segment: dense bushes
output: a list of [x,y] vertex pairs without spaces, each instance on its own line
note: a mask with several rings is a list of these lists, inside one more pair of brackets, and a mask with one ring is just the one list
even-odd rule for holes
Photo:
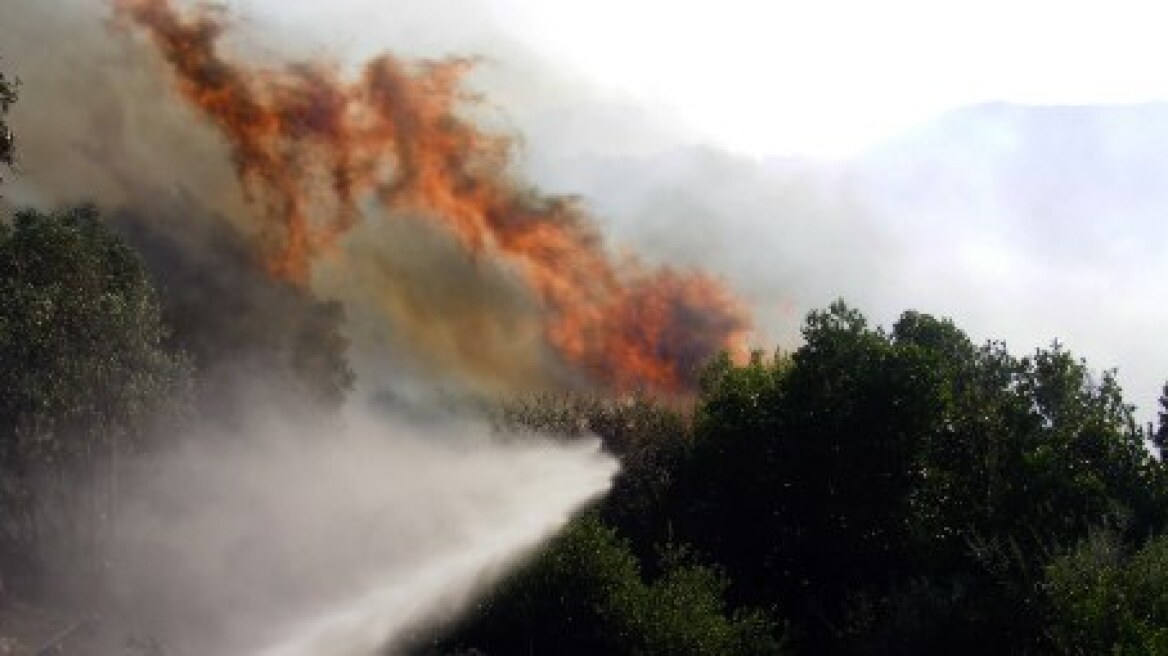
[[727,612],[723,597],[726,581],[716,570],[686,562],[686,555],[677,549],[665,554],[663,572],[653,580],[647,579],[625,540],[591,514],[575,519],[559,536],[480,602],[455,636],[448,639],[448,647],[481,648],[490,653],[510,653],[686,655],[745,655],[779,653],[780,647],[773,622],[760,611]]
[[[10,81],[0,70],[0,165],[10,166],[13,162],[15,146],[12,133],[6,122],[6,116],[10,108],[17,100],[16,82]],[[0,176],[0,183],[4,178]]]
[[[808,315],[799,349],[738,363],[725,356],[706,366],[693,402],[662,405],[649,398],[549,396],[504,405],[493,417],[501,427],[563,436],[598,434],[623,465],[611,492],[518,567],[464,617],[418,640],[416,651],[551,654],[956,654],[967,653],[1168,654],[1168,490],[1164,466],[1144,446],[1168,450],[1168,386],[1155,430],[1139,427],[1112,371],[1096,374],[1059,344],[1018,358],[997,341],[977,346],[952,322],[909,311],[888,330],[871,327],[860,313],[840,302]],[[268,372],[304,416],[339,407],[353,384],[339,306],[262,276],[231,237],[208,236],[224,264],[211,273],[142,223],[123,217],[127,235],[147,252],[146,263],[88,207],[52,214],[24,211],[0,229],[0,580],[30,589],[47,554],[98,573],[122,456],[148,450],[161,422],[180,421],[192,407],[229,425],[246,414],[251,381],[239,367]],[[15,98],[13,86],[0,74],[0,165],[11,164],[13,151],[3,116]],[[159,300],[147,270],[165,287]]]
[[[623,464],[610,493],[490,592],[467,616],[420,641],[429,652],[674,654],[795,653],[817,654],[1038,653],[1163,653],[1168,646],[1168,544],[1163,536],[1168,514],[1164,467],[1144,446],[1164,443],[1164,413],[1157,431],[1139,427],[1112,372],[1096,374],[1059,344],[1018,358],[998,342],[977,346],[951,322],[907,311],[890,330],[870,327],[861,313],[838,303],[809,315],[800,349],[736,363],[725,356],[707,365],[694,401],[665,405],[644,396],[625,398],[546,396],[505,404],[493,415],[497,426],[563,436],[598,435]],[[104,225],[94,210],[84,208],[50,215],[25,211],[0,229],[0,428],[0,572],[10,583],[35,569],[37,557],[55,548],[99,569],[104,518],[109,516],[118,456],[149,449],[159,420],[179,421],[190,408],[193,367],[169,339],[159,302],[138,256]],[[326,339],[329,372],[346,372],[339,341]],[[330,391],[344,389],[346,376],[320,376]],[[339,321],[333,316],[318,333],[333,334]]]
[[[600,603],[597,599],[653,598],[662,606],[675,563],[662,555],[683,550],[699,572],[719,572],[724,585],[697,585],[729,608],[767,610],[773,640],[780,625],[792,651],[809,654],[1054,653],[1157,653],[1167,621],[1158,592],[1163,538],[1167,511],[1164,468],[1143,446],[1152,436],[1138,426],[1112,372],[1096,374],[1059,344],[1016,358],[999,342],[977,346],[951,322],[907,311],[890,330],[870,327],[860,313],[840,303],[808,316],[802,346],[794,352],[737,364],[725,357],[708,365],[692,411],[661,407],[642,397],[618,403],[548,396],[503,412],[511,423],[566,434],[595,431],[625,463],[613,489],[584,525],[576,525],[452,632],[462,645],[509,654],[534,635],[535,653],[560,653],[591,632],[619,643],[583,643],[606,653],[635,653],[646,648],[615,628],[651,624],[636,604]],[[596,589],[630,589],[610,582],[639,577],[661,595],[596,597]],[[613,552],[584,563],[569,556],[584,531]],[[1106,528],[1110,550],[1101,552],[1096,534]],[[548,574],[551,562],[572,563]],[[504,618],[539,617],[526,623]]]
[[1053,644],[1064,654],[1168,654],[1168,536],[1161,536],[1148,541],[1133,552],[1113,531],[1101,530],[1094,532],[1076,548],[1054,560],[1046,569],[1046,589],[1051,603],[1052,617],[1050,632]]
[[10,581],[31,586],[48,554],[57,562],[71,562],[97,571],[101,567],[104,533],[114,507],[119,457],[149,448],[151,438],[165,432],[166,424],[181,421],[187,409],[192,371],[185,356],[164,346],[165,334],[155,293],[136,254],[103,225],[93,208],[81,208],[55,214],[22,211],[11,225],[0,223],[0,404],[0,554],[0,575]]

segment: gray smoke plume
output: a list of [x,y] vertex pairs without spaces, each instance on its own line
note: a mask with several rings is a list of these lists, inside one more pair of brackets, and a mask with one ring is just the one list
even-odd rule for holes
[[[12,113],[13,130],[20,134],[19,167],[0,203],[46,207],[91,200],[115,216],[114,224],[146,258],[176,324],[196,334],[176,336],[213,380],[203,388],[222,391],[241,387],[225,369],[264,369],[271,378],[320,380],[316,374],[292,371],[298,333],[327,333],[326,324],[336,324],[352,347],[351,357],[365,386],[451,390],[492,394],[579,385],[544,348],[529,291],[511,271],[486,258],[471,258],[441,230],[404,217],[384,217],[375,230],[360,229],[346,239],[344,248],[356,254],[376,250],[380,257],[357,258],[358,274],[322,259],[310,294],[273,282],[247,246],[257,240],[256,223],[231,166],[230,151],[218,133],[180,100],[157,53],[125,32],[111,29],[108,3],[70,0],[59,3],[9,2],[0,6],[6,66],[23,77],[22,98]],[[266,346],[260,333],[272,325],[287,330]],[[325,303],[341,300],[351,311],[342,321]],[[38,54],[43,43],[62,44],[49,58]],[[239,29],[247,33],[246,10]],[[342,384],[343,374],[326,373]]]
[[[1060,337],[1095,366],[1118,366],[1136,404],[1151,409],[1167,356],[1159,336],[1165,323],[1165,193],[1168,111],[1164,107],[1039,109],[989,105],[956,112],[850,162],[829,165],[790,159],[757,160],[690,143],[658,118],[582,90],[577,80],[538,69],[536,57],[501,36],[483,2],[460,2],[455,6],[366,0],[339,3],[322,31],[318,3],[234,2],[246,37],[240,46],[263,50],[272,42],[252,37],[274,17],[293,55],[335,51],[347,63],[389,44],[409,55],[484,53],[491,59],[476,78],[506,110],[491,118],[527,134],[526,161],[535,183],[554,192],[580,193],[618,242],[639,245],[651,258],[707,266],[727,277],[755,305],[763,346],[795,347],[802,314],[841,296],[884,324],[908,307],[952,317],[976,339],[1005,338],[1016,353]],[[18,175],[8,178],[3,203],[46,205],[92,199],[118,211],[122,228],[152,258],[165,286],[190,290],[189,314],[196,314],[200,299],[236,298],[256,323],[319,326],[318,303],[235,273],[249,267],[235,245],[249,236],[240,217],[248,212],[218,136],[174,97],[154,58],[133,41],[112,36],[104,26],[105,3],[85,0],[0,0],[0,54],[5,67],[25,80],[12,120],[20,145]],[[385,481],[384,495],[415,510],[401,515],[400,540],[372,539],[392,557],[354,568],[353,587],[318,585],[311,570],[284,576],[301,558],[283,554],[268,563],[251,521],[264,514],[306,554],[359,547],[362,542],[319,538],[337,528],[327,495],[304,525],[310,537],[299,537],[279,497],[310,505],[313,463],[295,455],[271,468],[271,489],[250,490],[244,463],[262,460],[260,447],[205,447],[170,463],[176,481],[227,481],[196,490],[201,503],[174,501],[192,523],[166,524],[165,494],[129,516],[158,519],[165,531],[146,531],[139,541],[158,563],[183,562],[181,544],[149,543],[168,534],[196,544],[218,508],[227,510],[222,531],[209,531],[208,551],[173,572],[175,592],[194,579],[214,580],[239,545],[256,544],[252,584],[222,598],[252,609],[233,627],[215,601],[215,586],[198,587],[186,609],[181,598],[159,602],[159,620],[176,637],[184,634],[183,612],[228,644],[291,654],[353,638],[358,653],[370,643],[344,626],[370,627],[378,641],[417,609],[397,605],[416,600],[458,598],[465,589],[433,575],[478,570],[474,554],[496,553],[495,528],[521,546],[542,532],[504,521],[465,540],[444,541],[464,517],[438,508],[488,508],[451,501],[413,479],[407,463],[465,463],[466,498],[531,490],[503,475],[517,450],[463,450],[433,436],[443,430],[420,430],[425,439],[395,437],[368,446],[407,494]],[[318,288],[349,305],[345,329],[363,392],[387,387],[407,397],[437,387],[494,392],[570,382],[533,349],[530,302],[507,271],[462,258],[444,235],[404,220],[377,234],[354,235],[353,248],[392,248],[394,264],[362,277],[409,284],[355,286],[324,263]],[[254,374],[281,370],[295,341],[271,354],[257,347],[263,331],[236,336],[247,357],[223,356],[213,362],[245,361]],[[362,429],[320,479],[346,491],[348,467],[361,467],[368,434]],[[584,454],[551,450],[543,455],[585,479],[610,469]],[[360,314],[372,296],[400,310],[396,330],[382,331]],[[354,491],[354,509],[376,507],[379,496],[362,487]],[[568,506],[602,487],[565,489],[559,505]],[[517,502],[487,505],[514,519],[526,512]],[[411,560],[410,544],[428,547],[434,560]],[[265,604],[300,584],[290,606]],[[264,591],[265,568],[279,573],[276,589]],[[204,333],[215,336],[240,326],[228,321]],[[482,457],[483,477],[470,476],[470,461]],[[229,501],[233,493],[248,500],[237,513]],[[218,266],[221,278],[200,275]],[[237,389],[252,390],[248,374]]]
[[[324,263],[315,294],[267,277],[248,248],[247,207],[219,136],[178,101],[154,54],[108,27],[109,7],[104,1],[0,1],[0,41],[4,66],[25,81],[11,120],[19,138],[17,174],[6,180],[4,206],[52,206],[90,201],[102,207],[112,223],[142,254],[160,290],[177,345],[191,352],[199,368],[199,424],[187,434],[154,442],[175,445],[120,464],[117,516],[106,518],[111,537],[99,592],[101,619],[110,641],[90,646],[94,653],[123,653],[126,633],[161,641],[173,654],[370,654],[393,642],[394,634],[412,623],[457,611],[478,588],[567,520],[580,505],[606,490],[617,465],[592,441],[567,445],[532,436],[500,436],[476,420],[434,419],[441,413],[372,412],[360,400],[377,391],[391,400],[441,389],[496,393],[535,388],[555,376],[532,347],[525,293],[502,269],[467,259],[444,235],[404,220],[375,235],[355,234],[353,248],[391,247],[396,268],[369,272],[365,285],[334,276]],[[374,329],[359,308],[373,294],[388,295],[401,320],[389,331]],[[358,391],[337,421],[320,419],[336,409],[350,380],[349,361],[360,376]],[[70,563],[55,565],[69,587]],[[358,307],[345,315],[336,300]]]

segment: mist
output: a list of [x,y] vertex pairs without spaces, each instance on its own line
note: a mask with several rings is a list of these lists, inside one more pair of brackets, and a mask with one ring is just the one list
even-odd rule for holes
[[[953,317],[979,339],[1000,337],[1022,351],[1060,339],[1100,367],[1115,367],[1140,408],[1151,409],[1163,375],[1147,352],[1158,347],[1154,334],[1165,318],[1153,299],[1162,294],[1163,234],[1155,217],[1163,196],[1158,177],[1164,120],[1157,105],[1048,107],[1001,104],[968,107],[920,124],[848,160],[819,161],[805,156],[746,156],[706,143],[669,117],[553,58],[544,62],[529,45],[537,42],[513,12],[467,1],[451,12],[353,1],[339,4],[324,23],[306,18],[310,6],[247,2],[234,7],[247,46],[294,57],[325,54],[342,62],[355,62],[387,46],[409,55],[481,54],[487,57],[468,82],[489,95],[492,117],[522,137],[522,164],[532,181],[552,192],[578,195],[608,233],[615,248],[634,247],[651,260],[700,265],[723,276],[750,303],[756,319],[752,346],[793,348],[803,313],[841,296],[886,323],[907,307]],[[173,167],[162,162],[186,161],[180,181],[163,176],[158,185],[170,191],[176,185],[231,217],[247,212],[213,134],[176,101],[142,47],[107,34],[100,3],[7,3],[5,62],[27,78],[13,118],[21,138],[21,175],[10,184],[5,200],[15,205],[90,197],[123,199],[132,194],[117,165],[140,173],[133,187]],[[474,298],[509,299],[505,314],[459,307],[482,318],[471,333],[494,344],[466,363],[486,390],[530,388],[571,379],[530,348],[532,326],[523,319],[527,301],[508,290],[507,274],[487,271]],[[441,388],[466,384],[446,350],[430,349],[448,364],[437,366],[410,344],[417,336],[447,344],[467,341],[454,322],[437,331],[407,329],[410,339],[356,326],[362,345]],[[51,58],[24,56],[68,33],[74,45]],[[407,233],[395,242],[443,244],[443,237],[398,224]],[[362,378],[390,385],[395,377],[376,366],[363,368]],[[64,101],[82,83],[92,90],[83,105]],[[339,282],[325,285],[338,293],[355,294]],[[260,25],[277,27],[263,39],[256,34]],[[416,308],[419,304],[405,296],[394,303]],[[146,144],[168,143],[165,156]],[[148,107],[124,101],[151,97]]]
[[[119,654],[126,636],[158,641],[174,654],[373,654],[391,648],[403,630],[448,617],[609,486],[617,466],[595,439],[564,443],[543,436],[502,434],[480,419],[430,408],[436,394],[509,394],[554,385],[577,385],[571,373],[550,366],[532,326],[538,316],[514,273],[487,261],[468,260],[448,234],[404,219],[354,238],[353,248],[392,253],[355,271],[367,284],[354,285],[354,271],[323,263],[312,289],[272,279],[254,257],[252,210],[230,166],[230,155],[217,134],[181,102],[149,47],[110,27],[110,6],[101,2],[0,3],[4,65],[25,80],[12,122],[20,141],[18,167],[0,202],[7,208],[92,202],[105,209],[112,225],[140,252],[164,299],[164,312],[181,330],[174,337],[197,363],[196,424],[150,441],[163,446],[118,463],[117,516],[105,517],[108,542],[100,582],[77,572],[68,557],[51,558],[52,586],[74,598],[100,598],[102,638],[89,651]],[[352,382],[349,361],[357,372],[356,389],[335,419],[333,413]],[[64,44],[55,57],[38,57],[38,42]],[[395,320],[389,327],[378,308],[387,306]]]
[[[200,407],[210,418],[171,448],[130,463],[119,516],[113,518],[108,577],[110,620],[130,633],[158,636],[178,653],[367,654],[385,649],[415,625],[455,615],[477,593],[608,486],[617,466],[592,440],[566,445],[535,436],[500,436],[482,420],[433,417],[429,404],[449,393],[483,399],[547,389],[595,389],[598,384],[549,345],[542,322],[548,308],[513,261],[471,255],[455,235],[410,213],[360,209],[378,222],[358,225],[331,251],[322,253],[304,284],[271,278],[254,253],[267,234],[233,167],[229,140],[181,97],[152,45],[112,27],[106,2],[6,0],[0,3],[1,64],[25,80],[11,118],[20,153],[16,175],[6,177],[3,208],[95,201],[142,255],[175,316],[195,327],[177,337],[200,365]],[[1060,339],[1096,366],[1117,367],[1131,399],[1148,413],[1158,392],[1168,352],[1157,339],[1165,322],[1165,191],[1168,109],[1158,105],[1122,108],[979,105],[938,117],[845,161],[783,155],[763,158],[697,139],[691,127],[535,50],[508,17],[476,1],[438,9],[405,3],[348,2],[325,20],[314,3],[232,3],[230,52],[276,68],[289,59],[324,59],[344,74],[386,47],[405,57],[484,56],[465,81],[488,98],[475,119],[516,139],[516,156],[505,167],[546,196],[569,199],[605,237],[604,254],[636,253],[642,264],[706,271],[753,312],[749,347],[794,349],[803,315],[841,296],[885,325],[909,307],[954,318],[977,340],[1003,337],[1017,353]],[[341,391],[355,375],[355,389],[336,424],[307,420],[344,394],[312,399],[306,383],[324,381]],[[401,404],[371,412],[364,402],[380,394]],[[424,422],[402,409],[419,403]]]
[[762,158],[734,154],[708,146],[679,146],[656,154],[560,152],[544,141],[532,152],[533,168],[552,189],[576,189],[612,219],[611,234],[676,262],[702,262],[721,273],[751,301],[757,321],[757,345],[792,349],[800,343],[799,326],[805,313],[841,297],[887,326],[909,308],[952,318],[976,340],[1002,339],[1019,353],[1059,341],[1099,368],[1117,368],[1121,382],[1143,417],[1151,418],[1163,384],[1166,353],[1157,335],[1168,317],[1158,299],[1166,295],[1164,209],[1167,202],[1168,105],[1154,103],[1112,106],[1032,106],[997,103],[962,108],[901,134],[851,160],[828,162],[793,156]]
[[350,411],[334,426],[296,427],[274,417],[254,420],[245,434],[222,439],[197,434],[178,441],[179,446],[129,463],[118,515],[111,520],[102,623],[140,637],[150,636],[178,654],[372,654],[392,642],[395,634],[423,620],[446,617],[522,553],[562,525],[579,505],[606,490],[615,471],[615,460],[601,453],[596,439],[559,444],[533,435],[506,437],[475,421],[452,419],[408,422],[379,413]]

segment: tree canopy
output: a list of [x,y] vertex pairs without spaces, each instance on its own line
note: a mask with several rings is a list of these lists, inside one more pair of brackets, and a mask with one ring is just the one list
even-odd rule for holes
[[[575,644],[577,611],[541,615],[530,607],[558,608],[554,591],[596,610],[573,591],[599,573],[629,570],[666,580],[673,565],[663,554],[681,547],[698,566],[720,574],[727,613],[767,613],[772,640],[784,639],[787,650],[805,654],[1101,653],[1118,644],[1127,653],[1157,653],[1163,621],[1141,575],[1113,575],[1103,589],[1079,565],[1099,532],[1108,533],[1117,553],[1139,553],[1131,565],[1107,564],[1141,573],[1160,562],[1158,541],[1168,521],[1163,467],[1144,446],[1151,435],[1139,427],[1112,371],[1095,372],[1058,342],[1019,358],[998,341],[976,346],[952,321],[909,310],[889,329],[871,326],[857,310],[839,302],[808,315],[799,349],[738,363],[725,356],[707,366],[692,414],[638,399],[604,402],[543,397],[508,416],[542,431],[599,433],[625,466],[595,516],[625,555],[612,562],[560,569],[555,585],[530,573],[547,565],[522,568],[483,609],[451,629],[462,645],[508,654],[522,636],[539,636],[537,653],[556,653]],[[1138,625],[1104,625],[1090,613],[1121,597]],[[1071,648],[1086,631],[1100,650]],[[626,641],[605,653],[647,653]],[[588,625],[605,637],[621,636],[603,622]],[[536,563],[564,548],[557,542]],[[514,623],[516,613],[539,621]]]
[[[17,99],[17,83],[6,77],[0,70],[0,165],[12,166],[15,148],[14,138],[11,130],[7,123],[7,115],[10,109]],[[3,177],[0,177],[0,182],[3,182]]]
[[[113,474],[111,457],[147,449],[168,422],[182,417],[189,394],[190,368],[185,355],[167,349],[157,299],[138,257],[102,223],[95,208],[83,207],[47,214],[30,210],[19,212],[11,225],[0,223],[0,381],[0,502],[3,512],[1,535],[9,549],[45,549],[54,532],[97,531],[96,516],[110,501],[106,485]],[[90,511],[83,517],[66,497],[65,490],[84,490]]]
[[[595,433],[623,465],[610,491],[517,566],[466,613],[442,626],[419,628],[406,648],[411,652],[442,654],[980,654],[985,653],[1168,654],[1168,384],[1160,400],[1157,426],[1140,427],[1113,371],[1096,372],[1059,342],[1019,357],[998,341],[976,344],[950,320],[908,310],[889,328],[872,326],[861,312],[839,301],[807,315],[799,348],[738,362],[725,354],[706,365],[691,404],[634,397],[551,395],[505,402],[491,416],[508,433],[526,429],[570,440]],[[246,414],[255,371],[285,395],[285,409],[299,419],[340,407],[353,385],[340,306],[265,276],[231,232],[208,231],[199,238],[216,256],[211,266],[149,220],[123,213],[110,223],[92,206],[51,212],[24,210],[0,224],[0,580],[33,591],[49,558],[102,572],[104,530],[114,512],[120,459],[152,449],[192,414],[218,421]],[[15,145],[5,118],[16,97],[16,83],[0,73],[0,165],[12,165]]]

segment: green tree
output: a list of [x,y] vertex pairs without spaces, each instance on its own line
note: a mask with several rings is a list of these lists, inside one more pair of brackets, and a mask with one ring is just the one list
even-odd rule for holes
[[1152,436],[1152,441],[1159,451],[1162,462],[1168,454],[1168,383],[1164,384],[1159,400],[1158,425]]
[[889,333],[869,326],[861,314],[841,303],[808,315],[802,347],[769,363],[758,357],[741,367],[724,359],[709,366],[698,411],[696,441],[683,484],[676,486],[673,514],[679,540],[692,543],[706,558],[727,568],[736,603],[776,604],[792,622],[797,646],[811,654],[837,650],[861,653],[932,653],[968,647],[1010,651],[1041,649],[1044,606],[1039,589],[1048,555],[1079,541],[1095,525],[1117,525],[1133,540],[1164,527],[1162,476],[1147,452],[1112,371],[1097,376],[1058,344],[1019,360],[996,341],[977,348],[952,322],[906,311]]
[[[14,137],[10,128],[7,123],[7,114],[17,99],[17,82],[9,79],[0,70],[0,165],[11,166],[13,162],[15,147]],[[4,177],[0,176],[1,183]]]
[[11,225],[0,224],[0,381],[0,497],[4,510],[0,535],[9,548],[24,554],[43,554],[61,548],[72,562],[98,563],[106,520],[114,510],[119,457],[149,448],[164,430],[162,422],[182,415],[189,395],[190,369],[186,358],[163,347],[166,331],[159,317],[158,302],[137,255],[104,226],[94,208],[86,207],[50,214],[22,210]]
[[1051,601],[1052,615],[1049,629],[1054,647],[1061,653],[1078,655],[1109,654],[1120,656],[1155,656],[1168,654],[1168,536],[1153,538],[1133,553],[1129,551],[1121,537],[1111,531],[1096,531],[1074,549],[1054,560],[1046,569],[1045,589]]
[[[479,639],[458,644],[504,653],[563,648],[563,635],[581,636],[581,651],[618,653],[700,653],[693,645],[716,644],[725,652],[726,608],[773,608],[790,622],[791,647],[808,654],[1048,653],[1077,640],[1092,646],[1083,653],[1106,653],[1114,645],[1143,645],[1120,653],[1153,653],[1160,647],[1155,549],[1130,562],[1152,586],[1137,587],[1131,574],[1111,592],[1075,597],[1068,576],[1086,567],[1052,555],[1070,552],[1094,531],[1110,530],[1118,553],[1131,553],[1168,526],[1164,468],[1149,455],[1114,372],[1095,373],[1058,343],[1018,358],[999,341],[976,345],[949,320],[906,311],[889,331],[869,326],[863,315],[841,302],[807,316],[802,347],[768,359],[758,352],[745,364],[721,356],[702,372],[700,397],[691,422],[642,398],[627,402],[560,400],[513,407],[508,416],[513,423],[569,436],[595,430],[625,465],[609,498],[599,502],[593,527],[576,525],[518,574],[468,622]],[[1105,624],[1100,613],[1126,594],[1145,599],[1129,607],[1134,629]],[[682,545],[690,560],[676,558],[677,549],[658,550],[659,544]],[[713,568],[685,566],[685,562],[711,563]]]
[[813,651],[825,651],[849,591],[884,585],[911,569],[907,560],[911,492],[921,475],[914,466],[919,443],[935,419],[939,388],[933,362],[917,349],[898,346],[885,332],[870,328],[861,314],[840,302],[809,315],[803,331],[805,344],[789,356],[778,356],[768,364],[760,355],[741,368],[724,359],[708,369],[697,421],[697,441],[686,488],[690,510],[680,519],[681,539],[691,541],[705,555],[727,568],[737,601],[767,605],[776,604],[802,630],[801,647]]
[[958,642],[980,636],[979,647],[1011,651],[1044,648],[1045,601],[1039,592],[1048,555],[1078,542],[1095,526],[1120,526],[1130,539],[1140,539],[1164,524],[1158,470],[1143,445],[1143,434],[1135,426],[1132,407],[1124,403],[1114,371],[1096,375],[1058,343],[1024,358],[1014,358],[1000,342],[976,348],[950,324],[907,313],[893,331],[898,342],[910,341],[932,352],[945,373],[940,416],[923,440],[917,464],[924,475],[913,494],[914,561],[922,565],[921,575],[953,593],[944,604],[933,599],[922,606],[952,617],[955,603],[964,621],[946,633]]
[[684,552],[675,550],[665,557],[668,566],[657,580],[646,581],[628,544],[591,514],[575,519],[550,545],[506,579],[437,648],[445,654],[451,648],[476,649],[491,653],[687,655],[761,655],[781,652],[776,626],[759,611],[728,612],[723,596],[726,582],[716,571],[689,563]]
[[629,540],[634,552],[650,571],[657,571],[658,545],[672,541],[671,528],[678,476],[692,449],[692,432],[688,421],[679,409],[666,406],[644,395],[621,399],[607,399],[592,395],[564,394],[546,394],[525,398],[502,405],[497,413],[496,425],[510,432],[523,430],[570,439],[588,435],[598,436],[607,450],[619,459],[621,468],[599,508],[602,520]]

